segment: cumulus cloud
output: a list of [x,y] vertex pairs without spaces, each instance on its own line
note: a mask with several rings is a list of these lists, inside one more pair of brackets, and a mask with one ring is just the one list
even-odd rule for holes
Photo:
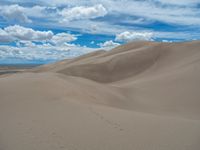
[[107,49],[111,49],[120,45],[119,43],[113,42],[112,40],[108,40],[110,41],[107,41],[103,43],[101,43],[99,44],[101,48]]
[[0,29],[0,42],[5,42],[20,41],[40,41],[38,42],[49,40],[53,37],[53,32],[51,31],[38,31],[31,29],[33,28],[28,28],[17,25],[13,25],[15,26],[9,26],[3,29]]
[[65,43],[71,42],[76,40],[78,38],[76,36],[68,33],[59,33],[55,35],[54,35],[51,40],[52,43],[57,45],[61,45]]
[[69,43],[77,39],[77,35],[73,35],[68,33],[59,33],[54,35],[52,31],[38,31],[31,28],[28,28],[17,25],[13,26],[9,26],[3,29],[0,28],[0,42],[15,42],[17,46],[7,45],[0,45],[0,60],[7,59],[29,60],[44,60],[42,61],[50,60],[54,60],[54,61],[77,56],[96,50],[95,48],[90,48],[86,46],[82,46]]
[[36,47],[36,44],[30,41],[20,41],[16,42],[16,45],[19,47],[33,47],[31,48]]
[[0,28],[0,42],[6,43],[14,41],[14,38],[5,31],[4,30]]
[[4,28],[4,32],[5,31],[10,35],[20,40],[35,41],[42,41],[51,39],[53,36],[53,32],[51,31],[37,31],[30,28],[23,27],[18,25],[13,25],[15,26],[11,26]]
[[12,26],[9,26],[3,29],[0,28],[0,42],[4,43],[5,42],[17,42],[20,44],[29,44],[33,42],[50,42],[51,44],[58,45],[62,45],[62,44],[71,42],[77,40],[77,35],[75,35],[67,33],[60,33],[53,35],[55,34],[51,31],[38,31],[31,28],[27,28],[22,26],[16,25]]
[[60,14],[63,18],[62,22],[67,22],[75,20],[76,20],[93,19],[99,17],[105,16],[107,14],[107,10],[106,9],[102,4],[97,4],[99,5],[89,6],[91,7],[81,6],[70,8],[66,8],[61,11]]
[[19,47],[3,45],[0,45],[0,58],[1,60],[6,59],[10,59],[27,60],[40,60],[45,61],[50,60],[54,61],[61,60],[66,58],[70,58],[78,56],[85,54],[89,52],[91,52],[97,50],[93,48],[83,47],[78,45],[72,44],[65,44],[61,46],[54,46],[50,44],[34,45],[34,46],[29,42],[30,43],[25,43],[25,45],[19,45]]
[[115,39],[116,41],[127,42],[138,40],[152,40],[153,36],[153,33],[147,32],[132,32],[126,31],[124,32],[123,32],[119,34],[117,34]]
[[36,18],[51,19],[51,17],[55,18],[56,16],[57,18],[58,8],[54,7],[43,6],[37,5],[32,6],[34,7],[23,7],[23,9],[27,16],[28,16]]
[[0,16],[1,16],[5,19],[9,21],[15,21],[25,23],[30,23],[32,22],[26,15],[24,11],[24,8],[18,5],[9,5],[1,7],[0,8]]

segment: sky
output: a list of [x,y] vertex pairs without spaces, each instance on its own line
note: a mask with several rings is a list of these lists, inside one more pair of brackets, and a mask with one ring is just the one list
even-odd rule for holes
[[58,61],[63,59],[76,57],[90,52],[102,49],[109,50],[115,47],[128,42],[141,40],[165,42],[177,42],[199,40],[200,38],[200,0],[129,0],[33,0],[0,0],[0,64],[4,64],[31,63],[40,64]]

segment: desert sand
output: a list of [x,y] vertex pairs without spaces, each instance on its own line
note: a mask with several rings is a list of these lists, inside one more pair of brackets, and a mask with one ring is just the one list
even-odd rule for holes
[[84,55],[77,58],[65,60],[59,62],[38,67],[24,72],[0,76],[0,150],[200,150],[200,42],[196,41],[183,43],[169,43],[147,42],[140,41],[126,44],[109,51],[99,51]]

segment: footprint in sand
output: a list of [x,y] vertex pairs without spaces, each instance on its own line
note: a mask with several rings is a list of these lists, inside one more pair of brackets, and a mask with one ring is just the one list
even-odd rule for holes
[[123,131],[125,129],[121,128],[121,126],[117,123],[112,121],[105,118],[103,115],[96,111],[92,108],[91,107],[89,108],[90,112],[93,112],[91,113],[95,115],[107,124],[116,129],[120,131]]

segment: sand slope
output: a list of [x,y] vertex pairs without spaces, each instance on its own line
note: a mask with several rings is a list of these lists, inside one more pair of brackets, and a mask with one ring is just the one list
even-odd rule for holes
[[193,42],[179,43],[134,42],[121,46],[109,51],[98,51],[77,58],[39,67],[26,72],[0,77],[0,150],[55,150],[59,149],[68,150],[136,150],[199,150],[200,146],[200,71],[200,41]]

